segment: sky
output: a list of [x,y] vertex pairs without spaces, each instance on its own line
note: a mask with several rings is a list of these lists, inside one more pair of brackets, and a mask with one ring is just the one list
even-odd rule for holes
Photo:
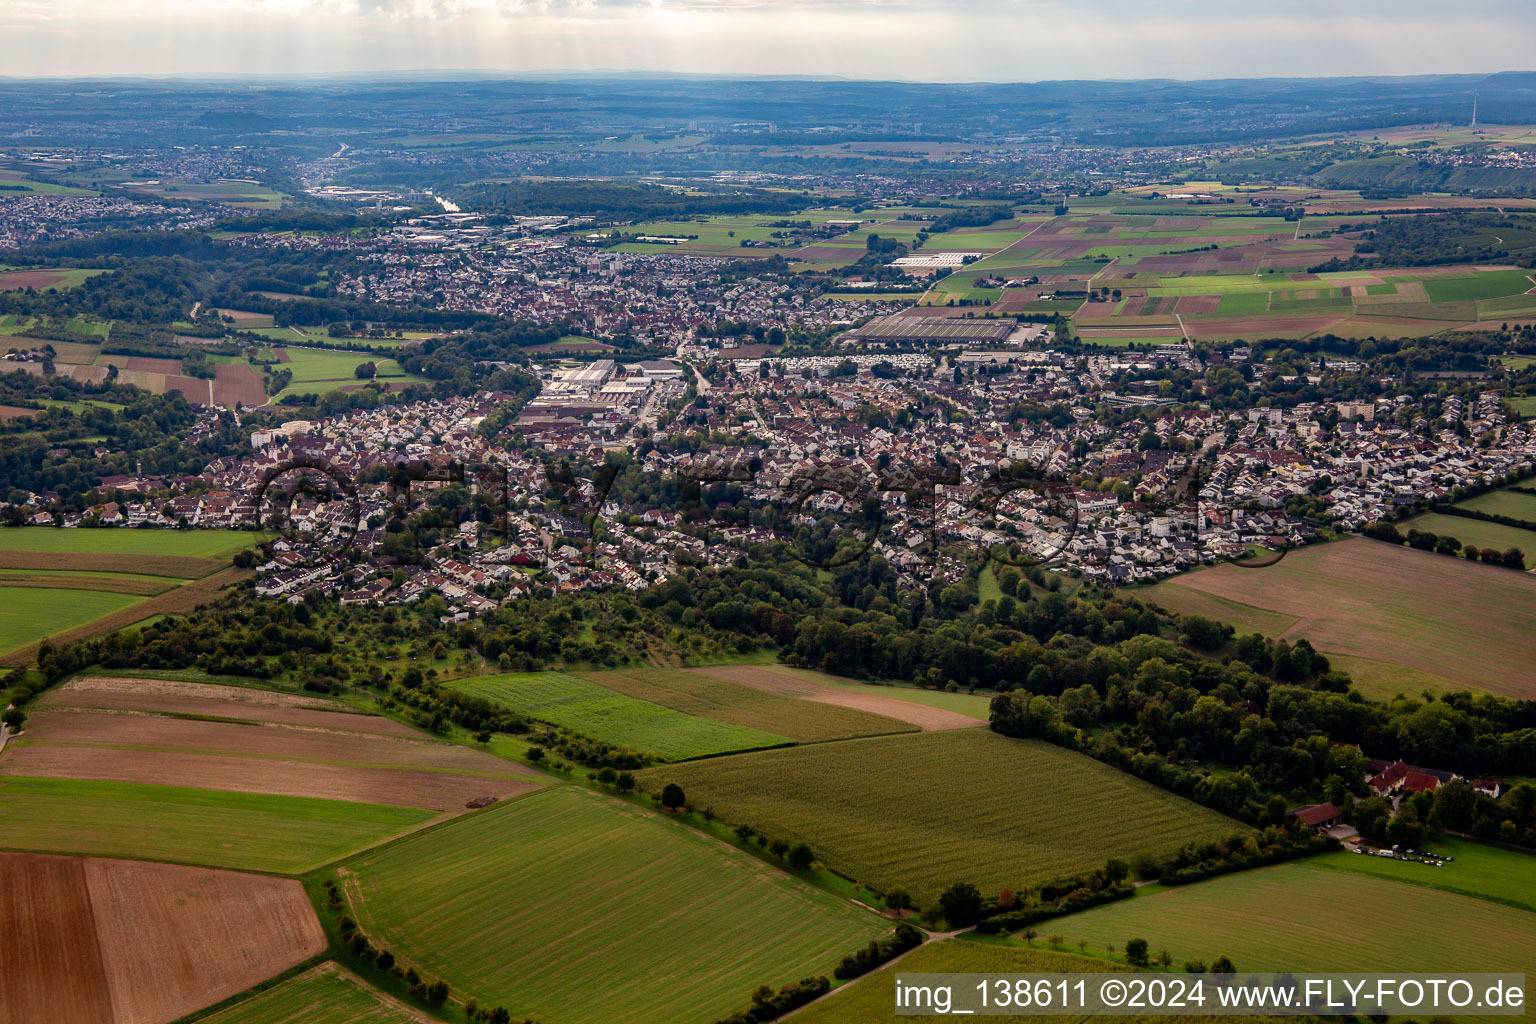
[[818,75],[922,81],[1028,81],[1095,78],[1199,78],[1474,73],[1536,69],[1536,13],[1530,0],[1294,0],[1266,5],[1217,0],[330,0],[0,0],[0,74],[14,77],[128,75],[357,73],[449,69],[510,72],[633,70],[770,75]]

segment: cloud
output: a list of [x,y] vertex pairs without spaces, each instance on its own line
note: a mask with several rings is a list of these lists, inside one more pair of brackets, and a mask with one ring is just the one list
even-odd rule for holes
[[509,72],[598,69],[770,74],[827,74],[881,79],[1025,81],[1047,79],[1163,77],[1181,78],[1477,72],[1530,67],[1536,50],[1536,23],[1525,0],[1465,0],[1452,12],[1432,0],[1299,0],[1254,9],[1222,0],[180,0],[0,0],[0,72],[15,76],[226,72],[247,74],[376,70],[467,69]]

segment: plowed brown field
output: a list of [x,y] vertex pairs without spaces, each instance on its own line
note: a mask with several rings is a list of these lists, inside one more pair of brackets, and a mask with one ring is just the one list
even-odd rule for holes
[[235,872],[139,862],[0,852],[0,979],[0,1021],[58,1024],[161,1024],[244,990],[323,951],[327,941],[300,882]]

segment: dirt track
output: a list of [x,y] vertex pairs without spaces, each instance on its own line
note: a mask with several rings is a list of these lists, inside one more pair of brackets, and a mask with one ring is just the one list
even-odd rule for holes
[[57,1024],[161,1024],[241,991],[324,950],[326,939],[299,881],[176,865],[0,852],[0,979],[0,1021]]

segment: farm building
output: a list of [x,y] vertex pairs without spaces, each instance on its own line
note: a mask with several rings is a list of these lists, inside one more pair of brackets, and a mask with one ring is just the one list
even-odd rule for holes
[[1433,791],[1440,785],[1450,782],[1458,777],[1454,773],[1411,765],[1401,761],[1389,764],[1373,760],[1371,766],[1377,773],[1368,780],[1368,785],[1377,795],[1387,796],[1400,792],[1412,793]]
[[1287,812],[1287,816],[1296,818],[1308,826],[1319,829],[1326,829],[1342,823],[1342,813],[1331,801],[1323,804],[1299,807]]

